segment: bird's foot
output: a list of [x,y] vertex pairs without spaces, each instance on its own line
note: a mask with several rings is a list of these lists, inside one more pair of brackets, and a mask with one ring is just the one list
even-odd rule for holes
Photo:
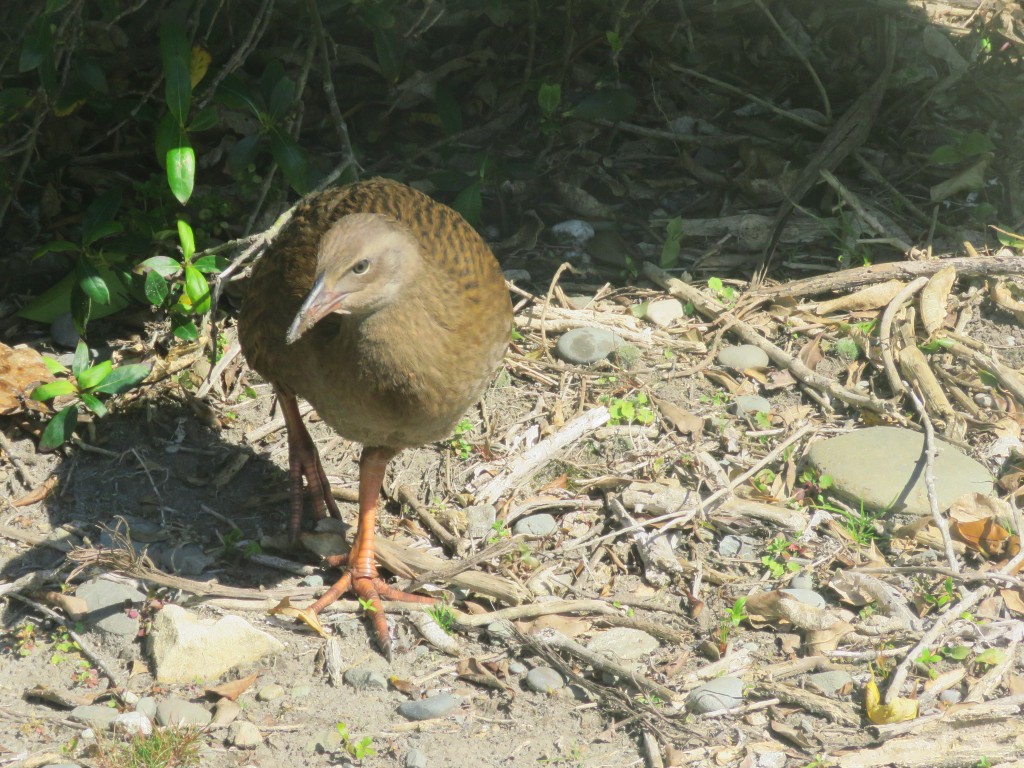
[[[339,580],[318,600],[308,609],[317,614],[351,590],[356,596],[371,622],[378,645],[386,658],[391,661],[391,644],[389,628],[383,605],[383,600],[424,604],[435,604],[435,599],[428,597],[404,592],[389,585],[378,574],[375,567],[368,569],[355,566],[350,566]],[[353,551],[349,561],[359,562],[360,558],[356,558]]]

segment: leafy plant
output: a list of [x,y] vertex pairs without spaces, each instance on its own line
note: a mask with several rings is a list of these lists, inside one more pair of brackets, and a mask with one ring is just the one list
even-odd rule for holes
[[662,269],[671,269],[678,263],[681,249],[681,243],[684,232],[682,217],[676,217],[669,220],[666,227],[666,239],[662,247],[659,263]]
[[494,544],[511,536],[511,531],[503,520],[496,520],[491,526],[492,534],[487,540],[487,544]]
[[439,602],[427,609],[427,613],[432,617],[445,633],[449,634],[453,634],[455,625],[455,616],[450,605],[443,602]]
[[340,722],[336,724],[336,728],[341,738],[342,745],[347,753],[356,760],[362,760],[376,754],[376,750],[373,746],[373,738],[368,736],[358,740],[351,736],[345,723]]
[[767,546],[768,554],[761,557],[761,563],[768,568],[770,575],[776,579],[780,578],[787,572],[798,572],[802,566],[791,558],[800,551],[800,546],[788,541],[783,537],[779,536],[772,540]]
[[469,418],[465,417],[456,425],[454,436],[449,440],[449,444],[452,448],[457,456],[462,460],[466,460],[472,455],[474,448],[473,444],[465,437],[472,432],[473,425]]
[[202,730],[198,728],[180,728],[169,727],[156,730],[149,736],[137,734],[124,743],[98,733],[95,748],[94,761],[101,768],[190,768],[201,765]]
[[627,398],[610,397],[602,398],[607,404],[609,412],[609,424],[613,425],[638,423],[645,426],[654,422],[654,413],[648,404],[649,400],[644,392],[639,392]]
[[929,678],[933,679],[937,676],[934,666],[942,660],[942,656],[933,652],[929,648],[924,648],[915,660],[917,664],[922,666],[927,672]]
[[367,598],[357,597],[360,606],[363,611],[367,613],[375,613],[377,609],[372,600]]
[[64,396],[74,396],[74,402],[65,406],[53,416],[44,430],[39,445],[40,450],[53,450],[70,439],[77,424],[80,406],[84,406],[98,417],[103,417],[108,411],[98,395],[122,394],[141,383],[149,373],[151,366],[144,364],[129,364],[115,367],[109,360],[89,366],[89,350],[85,342],[79,341],[70,371],[55,360],[44,357],[44,361],[50,371],[56,375],[70,376],[36,387],[29,396],[38,401],[45,402]]
[[718,641],[721,648],[726,648],[733,629],[738,628],[743,621],[749,618],[745,611],[746,597],[738,597],[730,608],[728,608],[720,623]]
[[736,297],[736,292],[734,287],[725,284],[720,278],[714,277],[708,279],[708,287],[714,294],[717,298],[726,303],[731,303],[735,301]]

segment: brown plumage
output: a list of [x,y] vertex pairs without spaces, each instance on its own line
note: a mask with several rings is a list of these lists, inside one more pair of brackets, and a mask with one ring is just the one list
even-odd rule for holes
[[272,383],[278,395],[288,430],[292,498],[291,535],[296,536],[301,520],[305,478],[316,518],[339,514],[314,445],[298,414],[296,396],[307,399],[327,423],[343,436],[365,445],[360,464],[360,511],[356,537],[345,574],[311,609],[316,613],[350,588],[376,605],[371,614],[381,646],[388,654],[390,646],[381,598],[431,601],[394,590],[378,578],[372,553],[376,506],[387,462],[401,449],[446,438],[486,386],[506,349],[511,329],[511,304],[499,266],[484,241],[458,213],[415,190],[391,180],[374,179],[320,192],[301,203],[253,271],[239,323],[239,339],[250,365]]

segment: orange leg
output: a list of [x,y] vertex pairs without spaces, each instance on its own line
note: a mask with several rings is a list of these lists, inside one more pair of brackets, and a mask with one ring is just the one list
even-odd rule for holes
[[289,537],[293,542],[298,538],[303,510],[303,477],[309,489],[315,519],[320,520],[328,515],[340,519],[340,511],[334,499],[316,447],[300,416],[295,395],[278,390],[278,398],[287,429],[289,452],[289,472],[291,484],[291,515],[289,523]]
[[[372,608],[369,612],[377,640],[385,656],[390,659],[391,647],[388,626],[382,603],[383,599],[409,602],[433,604],[432,598],[406,593],[392,588],[379,577],[375,563],[374,542],[377,505],[388,462],[397,452],[389,448],[365,447],[360,462],[359,495],[359,518],[353,546],[347,560],[347,571],[324,595],[310,607],[313,612],[318,613],[350,589],[363,601],[368,601]],[[330,558],[328,562],[335,564],[342,558]]]

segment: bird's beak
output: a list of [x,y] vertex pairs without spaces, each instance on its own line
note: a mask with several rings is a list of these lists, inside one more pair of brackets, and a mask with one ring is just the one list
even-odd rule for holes
[[287,332],[286,341],[289,345],[296,341],[318,322],[329,314],[336,313],[348,314],[341,306],[348,294],[334,291],[325,287],[324,276],[319,276],[307,296]]

